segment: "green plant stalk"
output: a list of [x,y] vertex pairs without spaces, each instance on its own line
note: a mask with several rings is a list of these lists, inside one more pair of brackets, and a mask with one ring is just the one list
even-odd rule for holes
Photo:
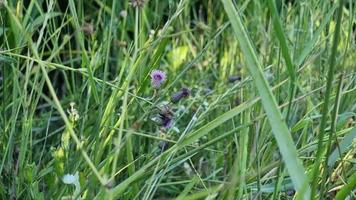
[[122,136],[125,120],[127,116],[127,109],[128,109],[127,105],[127,101],[128,95],[127,90],[124,95],[124,98],[122,107],[122,111],[120,119],[122,119],[119,123],[119,133],[117,137],[117,141],[114,142],[116,151],[115,149],[114,157],[112,165],[112,169],[111,178],[114,178],[116,170],[117,164],[117,163],[120,153],[121,148],[120,150],[122,140]]
[[[237,195],[238,199],[243,199],[243,195],[246,190],[246,180],[247,164],[248,154],[249,134],[250,130],[248,126],[242,133],[240,136],[239,141],[240,145],[239,146],[239,152],[240,158],[238,164],[239,162],[239,187]],[[242,114],[241,119],[241,124],[250,124],[251,120],[250,119],[250,110],[247,110]],[[240,95],[241,99],[243,100],[248,99],[246,94],[245,96],[244,90],[241,90]]]
[[[106,183],[98,171],[93,163],[84,149],[83,150],[82,144],[78,137],[74,131],[72,126],[67,117],[64,110],[63,109],[54,89],[50,79],[49,79],[45,66],[42,62],[39,62],[40,67],[47,84],[50,93],[56,106],[58,111],[62,118],[71,136],[80,150],[85,160],[102,185],[105,185]],[[9,14],[12,18],[16,25],[23,33],[27,33],[26,32],[16,16],[12,13],[11,9],[6,5],[5,6]],[[25,38],[26,38],[29,44],[29,46],[35,58],[36,59],[40,60],[39,57],[37,50],[32,42],[31,38],[26,34],[25,34]]]
[[[119,133],[115,142],[114,141],[115,148],[114,146],[115,150],[113,157],[112,168],[111,179],[114,180],[117,166],[117,164],[120,154],[121,148],[122,136],[125,120],[125,119],[127,116],[127,105],[128,91],[128,87],[125,92],[124,97],[122,111],[120,119],[123,119],[121,120],[120,120],[119,129]],[[110,200],[114,199],[110,192]]]
[[[239,199],[243,199],[243,195],[245,190],[246,190],[246,182],[247,162],[247,158],[248,152],[247,154],[248,149],[249,133],[249,128],[246,128],[243,133],[240,137],[240,150],[239,152],[241,156],[241,159],[239,163],[240,165],[239,181],[238,198]],[[249,124],[250,122],[249,115],[248,117],[248,112],[245,112],[243,116],[244,116],[244,120],[242,121],[246,124]]]
[[[136,168],[135,165],[134,160],[134,156],[133,154],[134,152],[132,144],[132,140],[133,136],[131,132],[132,131],[130,128],[128,135],[126,137],[126,151],[127,161],[128,163],[132,163],[132,165],[128,166],[128,170],[129,176],[130,176],[135,173]],[[139,190],[139,189],[137,185],[138,184],[134,184],[132,188],[134,194],[137,194]]]
[[[159,156],[155,158],[139,169],[133,174],[112,189],[113,197],[115,198],[123,193],[130,185],[130,184],[134,182],[141,177],[157,162],[163,157],[165,157],[177,149],[181,149],[189,145],[201,137],[202,137],[217,127],[233,117],[239,114],[244,110],[250,107],[258,102],[259,98],[258,98],[246,103],[243,103],[229,111],[218,117],[204,126],[188,135],[184,140],[176,144],[166,151]],[[96,199],[99,199],[103,198],[104,192],[97,194]]]
[[[79,20],[77,14],[75,5],[73,0],[69,0],[69,7],[74,19],[75,20],[73,20],[75,28],[79,31],[76,31],[76,36],[81,49],[83,54],[83,61],[82,65],[86,66],[88,71],[88,75],[90,88],[89,91],[93,90],[92,91],[94,96],[95,103],[99,103],[99,96],[97,91],[96,86],[94,79],[94,73],[92,67],[94,67],[90,65],[89,57],[85,48],[83,32],[78,30],[81,30],[81,25],[80,27]],[[91,58],[94,59],[96,58]]]
[[345,200],[348,194],[352,192],[353,188],[354,190],[356,186],[356,173],[352,173],[354,174],[348,179],[348,184],[347,184],[341,188],[337,194],[336,193],[335,200]]
[[[331,145],[334,138],[336,142],[337,142],[336,132],[336,128],[337,120],[340,104],[342,93],[343,74],[340,74],[339,79],[338,87],[336,95],[335,102],[332,115],[332,119],[328,142],[326,152],[326,157],[324,161],[323,166],[326,168],[323,170],[323,174],[321,184],[320,195],[321,193],[321,198],[324,198],[324,187],[326,184],[326,188],[327,190],[327,185],[329,184],[325,183],[328,172],[330,171],[328,167],[328,160],[330,153],[331,149]],[[333,135],[334,136],[336,137],[333,138]]]
[[224,198],[222,199],[233,200],[236,195],[236,188],[235,188],[238,183],[239,167],[239,160],[240,154],[239,156],[238,152],[237,152],[231,169],[229,173],[231,178],[230,179],[229,184],[227,184],[228,187],[226,188],[227,190],[226,198]]
[[343,6],[343,0],[339,0],[339,7],[337,13],[337,19],[334,36],[332,49],[329,61],[330,65],[327,78],[327,82],[326,89],[322,111],[322,116],[319,130],[320,130],[318,139],[318,143],[316,157],[312,171],[311,178],[312,182],[311,193],[310,199],[313,199],[315,195],[318,183],[318,174],[321,161],[324,155],[323,139],[325,134],[325,129],[328,116],[328,107],[330,99],[332,88],[332,84],[334,76],[334,69],[336,60],[337,48],[339,40],[341,27],[342,12]]
[[[2,110],[3,120],[2,129],[4,136],[6,133],[6,98],[7,94],[6,87],[6,83],[7,77],[5,69],[5,65],[6,64],[2,63],[0,65],[2,68],[2,74],[3,78],[2,83],[2,95],[3,93],[2,102]],[[5,31],[5,24],[3,20],[2,15],[0,15],[1,26],[3,31],[2,31],[1,35],[4,35]],[[4,37],[0,47],[1,49],[3,46],[4,43],[5,45],[5,35]],[[2,171],[3,170],[1,168],[0,171],[0,175]],[[5,155],[4,157],[6,157]],[[2,168],[2,166],[0,167]]]
[[[112,35],[113,25],[116,15],[115,13],[116,9],[116,2],[118,1],[113,0],[112,2],[112,6],[110,24],[107,36],[109,38],[107,39],[106,54],[105,60],[104,71],[103,80],[106,81],[108,77],[107,77],[109,65],[109,59],[111,50],[110,48],[112,44]],[[105,94],[106,88],[104,84],[102,89],[100,106],[104,105]],[[102,107],[101,107],[101,111],[102,111]]]
[[[0,65],[2,68],[2,74],[3,78],[2,83],[2,95],[3,93],[2,100],[2,108],[3,122],[2,126],[3,132],[2,137],[5,135],[10,135],[6,133],[6,126],[7,122],[6,111],[6,100],[7,94],[6,85],[7,77],[7,73],[5,69],[5,65],[6,64],[2,63]],[[0,169],[0,174],[2,174],[2,170],[7,156],[7,152],[9,148],[8,148],[10,144],[12,137],[12,133],[9,138],[10,138],[8,143],[6,147],[5,153],[3,154],[3,158],[1,162]],[[5,44],[5,23],[3,20],[3,15],[0,15],[1,24],[2,30],[3,30],[1,35],[4,35],[3,38],[3,40],[0,47],[1,49]]]
[[264,76],[260,64],[250,41],[238,12],[233,4],[230,0],[222,0],[226,12],[230,20],[233,29],[240,44],[242,52],[244,53],[248,69],[253,78],[257,88],[261,97],[262,104],[265,110],[271,127],[283,158],[295,188],[299,191],[304,191],[303,195],[306,200],[310,196],[310,192],[307,179],[304,168],[298,157],[296,148],[287,126],[283,120],[271,90],[268,85],[267,81]]
[[185,199],[188,194],[193,188],[194,186],[199,180],[197,176],[195,176],[190,180],[189,185],[188,183],[182,192],[181,192],[179,196],[177,196],[175,200],[185,200]]
[[[30,157],[30,155],[26,155],[32,151],[28,152],[27,149],[28,145],[32,138],[31,135],[32,131],[31,130],[33,125],[32,122],[34,111],[31,111],[31,103],[35,102],[37,102],[32,100],[32,92],[29,96],[26,89],[25,91],[24,89],[23,98],[23,115],[24,117],[22,126],[22,130],[23,130],[21,138],[22,138],[20,147],[19,156],[19,164],[18,171],[22,172],[24,168],[25,162],[26,157]],[[49,14],[51,11],[53,7],[53,1],[50,1],[49,5],[48,6],[49,8],[46,14],[47,14],[45,18],[42,26],[39,32],[39,35],[37,40],[35,44],[33,44],[33,48],[38,50],[39,46],[39,45],[42,41],[44,33],[44,30],[48,23],[49,18]],[[30,75],[30,72],[33,66],[34,62],[32,60],[26,68],[26,72],[25,79],[24,88],[27,88],[28,83]],[[22,176],[20,176],[20,180],[22,183],[23,179],[22,181]],[[38,76],[38,74],[36,74],[36,79]],[[31,144],[30,142],[30,146],[32,146]],[[19,187],[18,190],[20,189]]]
[[285,173],[285,169],[283,165],[283,163],[281,163],[278,167],[278,172],[277,177],[278,177],[276,182],[275,184],[275,188],[273,194],[272,199],[275,200],[279,199],[280,188],[281,188],[283,180],[284,180]]
[[290,85],[289,102],[286,119],[288,121],[292,104],[293,98],[294,98],[297,81],[296,76],[296,72],[295,67],[290,56],[287,43],[287,39],[284,32],[282,27],[282,23],[279,16],[278,15],[277,9],[275,5],[274,0],[268,0],[268,5],[272,15],[273,21],[274,26],[277,38],[279,41],[281,47],[281,51],[285,61],[289,75],[291,81]]

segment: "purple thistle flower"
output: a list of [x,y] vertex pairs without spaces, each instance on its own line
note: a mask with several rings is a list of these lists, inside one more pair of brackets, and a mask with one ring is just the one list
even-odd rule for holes
[[160,112],[158,113],[158,117],[157,121],[159,125],[166,129],[170,128],[173,124],[173,119],[174,115],[173,113],[168,106],[166,107],[161,108]]
[[153,70],[150,75],[151,77],[151,84],[153,88],[158,89],[161,85],[166,79],[166,75],[163,71],[157,70]]
[[190,94],[190,90],[188,88],[184,87],[181,90],[175,93],[171,96],[171,100],[173,103],[177,103],[178,102],[183,98],[185,98],[189,96]]
[[172,125],[173,124],[173,120],[172,116],[161,115],[161,113],[159,117],[160,121],[160,126],[164,127],[165,129],[169,129]]

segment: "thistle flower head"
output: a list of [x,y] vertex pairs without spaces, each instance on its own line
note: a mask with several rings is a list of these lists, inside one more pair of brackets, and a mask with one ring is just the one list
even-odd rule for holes
[[166,106],[160,107],[158,113],[152,118],[153,122],[154,120],[158,125],[159,126],[163,128],[166,129],[170,128],[173,124],[174,113],[171,111],[168,105],[164,105]]
[[164,127],[162,128],[168,129],[172,126],[173,122],[173,118],[170,116],[160,115],[160,126]]
[[171,96],[171,100],[173,103],[177,103],[178,102],[183,98],[185,98],[189,96],[190,94],[190,90],[188,88],[184,87],[181,90],[175,93]]
[[163,109],[162,107],[159,113],[159,117],[160,125],[165,128],[167,129],[171,127],[173,123],[173,118],[174,114],[173,113],[168,106],[164,106]]
[[166,75],[163,71],[157,70],[153,70],[150,75],[151,77],[151,84],[153,88],[158,89],[161,85],[166,79]]

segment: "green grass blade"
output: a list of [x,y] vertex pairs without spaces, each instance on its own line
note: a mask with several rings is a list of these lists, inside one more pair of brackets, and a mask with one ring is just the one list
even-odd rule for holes
[[288,121],[290,114],[292,103],[294,96],[297,83],[297,77],[295,67],[291,57],[288,49],[287,38],[284,32],[282,27],[282,23],[278,14],[277,9],[275,5],[274,0],[268,0],[268,5],[272,15],[274,27],[276,35],[277,38],[280,44],[281,48],[282,55],[285,61],[289,76],[291,80],[289,95],[289,105],[287,111],[286,120]]
[[318,179],[319,181],[318,174],[319,168],[323,157],[325,147],[323,145],[323,137],[324,139],[326,125],[329,111],[329,104],[332,90],[332,86],[334,75],[334,70],[336,62],[337,50],[339,39],[340,37],[341,23],[343,4],[343,0],[340,0],[339,5],[337,19],[334,36],[333,40],[333,44],[330,57],[330,62],[329,60],[330,65],[327,78],[327,82],[324,100],[322,111],[322,116],[319,129],[320,131],[318,140],[318,144],[316,156],[316,159],[314,163],[312,174],[312,183],[311,198],[314,198],[318,184]]
[[89,57],[85,48],[84,42],[84,38],[83,31],[80,30],[83,28],[81,28],[77,14],[75,5],[73,0],[69,0],[69,7],[74,19],[73,22],[76,29],[76,34],[78,41],[79,44],[83,54],[83,63],[82,65],[86,66],[88,70],[88,75],[90,87],[93,93],[95,102],[97,103],[101,102],[99,100],[99,95],[97,91],[96,86],[94,79],[94,74],[91,63],[89,60]]
[[348,184],[347,184],[341,188],[341,189],[337,194],[335,197],[335,200],[343,200],[347,199],[347,195],[353,191],[351,190],[354,190],[356,186],[356,173],[354,173],[348,180]]
[[268,5],[272,15],[274,27],[276,35],[277,38],[280,44],[281,48],[282,55],[284,58],[288,72],[292,82],[294,82],[296,79],[296,73],[295,68],[288,50],[287,39],[284,32],[282,27],[282,23],[280,19],[278,14],[277,9],[274,3],[274,0],[268,0]]
[[[128,178],[112,189],[112,193],[114,198],[120,196],[130,185],[132,183],[138,179],[142,176],[157,162],[162,158],[179,149],[181,149],[191,144],[200,138],[207,134],[212,130],[239,114],[243,111],[255,104],[259,99],[259,97],[249,102],[241,104],[229,111],[221,115],[212,121],[195,131],[190,134],[184,139],[179,143],[178,143],[166,151],[162,154],[143,166]],[[101,193],[95,198],[99,199],[103,197],[105,193]]]
[[323,17],[323,21],[313,35],[312,39],[311,39],[307,42],[305,47],[303,49],[298,57],[296,58],[295,63],[297,67],[300,67],[303,63],[307,57],[312,51],[314,46],[317,42],[320,36],[331,19],[335,10],[336,10],[337,6],[335,4],[330,11]]
[[[278,108],[274,97],[261,69],[261,65],[258,59],[246,32],[238,12],[230,0],[222,0],[226,12],[229,18],[236,37],[240,43],[241,49],[245,57],[248,69],[253,78],[261,98],[262,103],[266,113],[279,148],[295,188],[299,191],[303,189],[308,182],[303,165],[297,156],[297,152],[288,128],[282,118],[282,116]],[[303,195],[305,198],[309,197],[309,188],[307,185]]]

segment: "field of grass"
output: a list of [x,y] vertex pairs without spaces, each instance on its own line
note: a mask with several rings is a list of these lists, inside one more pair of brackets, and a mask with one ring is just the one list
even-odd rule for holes
[[244,0],[62,0],[0,0],[0,131],[0,199],[84,199],[125,200],[170,199],[183,200],[204,199],[208,200],[233,199],[356,199],[356,11],[356,3],[352,0]]

